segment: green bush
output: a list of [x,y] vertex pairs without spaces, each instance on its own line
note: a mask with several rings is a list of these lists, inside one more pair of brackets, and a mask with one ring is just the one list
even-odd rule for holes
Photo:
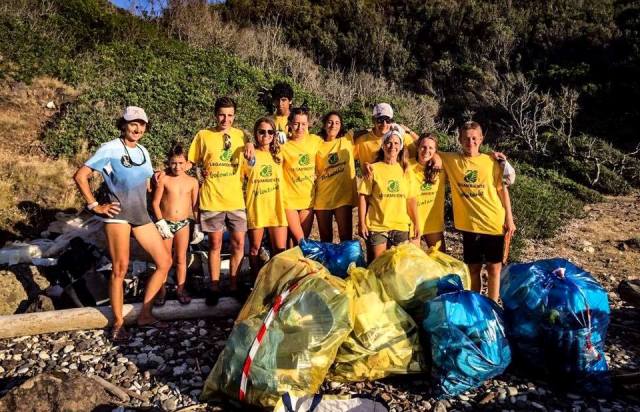
[[538,178],[520,174],[516,183],[510,189],[512,208],[517,229],[512,248],[512,259],[518,259],[523,239],[540,239],[553,237],[556,233],[565,223],[567,219],[582,216],[584,203],[565,190],[558,188],[548,181]]

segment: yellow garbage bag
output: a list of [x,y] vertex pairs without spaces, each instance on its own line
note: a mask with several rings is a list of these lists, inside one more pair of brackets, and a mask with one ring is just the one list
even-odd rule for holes
[[419,342],[416,324],[404,309],[388,296],[377,277],[366,269],[351,265],[348,271],[347,283],[352,283],[354,292],[353,303],[355,315],[353,330],[340,347],[330,373],[330,378],[337,381],[348,382],[379,379],[394,374],[417,373],[421,371],[422,352]]
[[296,247],[278,254],[269,260],[267,264],[261,269],[257,277],[254,289],[246,301],[237,318],[236,322],[242,321],[252,315],[263,313],[267,308],[271,306],[276,295],[280,294],[290,283],[301,279],[310,274],[315,274],[329,279],[329,282],[333,282],[333,278],[325,267],[313,260],[305,258],[300,248]]
[[[305,259],[299,260],[294,252],[277,256],[260,272],[252,300],[243,307],[244,317],[238,318],[224,348],[205,383],[201,397],[205,401],[222,398],[234,398],[246,403],[266,407],[273,407],[284,393],[292,391],[315,393],[319,390],[341,344],[351,331],[353,323],[352,296],[352,287],[343,280],[332,275],[319,264],[315,265]],[[267,303],[267,296],[274,297]],[[275,294],[266,287],[276,290]]]
[[370,264],[368,269],[374,273],[381,281],[385,291],[411,315],[418,322],[424,318],[424,303],[437,296],[437,282],[447,274],[457,274],[461,279],[465,289],[470,288],[470,278],[468,267],[462,262],[440,251],[435,247],[430,248],[426,252],[419,247],[411,243],[405,243],[387,250]]

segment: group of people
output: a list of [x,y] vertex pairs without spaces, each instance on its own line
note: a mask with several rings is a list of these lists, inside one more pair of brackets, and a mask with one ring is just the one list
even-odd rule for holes
[[[185,289],[187,267],[186,256],[190,239],[204,233],[208,236],[211,285],[206,296],[207,305],[215,305],[222,293],[241,298],[244,293],[236,277],[245,252],[245,237],[248,233],[250,270],[255,277],[264,261],[259,257],[264,234],[268,233],[272,254],[276,254],[309,236],[316,218],[321,242],[332,242],[334,218],[340,241],[353,239],[353,208],[358,207],[358,234],[365,240],[369,262],[390,247],[408,241],[444,248],[445,183],[450,185],[454,214],[454,226],[463,233],[464,260],[469,266],[474,290],[481,290],[480,272],[484,263],[488,267],[488,296],[497,300],[505,239],[515,231],[501,154],[483,155],[479,150],[483,140],[482,127],[476,122],[465,122],[459,129],[460,153],[437,152],[437,136],[432,133],[417,134],[405,126],[395,123],[393,108],[385,102],[373,106],[371,130],[346,132],[340,112],[332,111],[323,115],[320,135],[310,134],[308,108],[293,106],[293,90],[287,83],[278,83],[271,92],[276,113],[256,120],[251,138],[233,126],[237,108],[233,98],[221,97],[215,101],[215,127],[197,132],[187,151],[178,143],[168,153],[165,170],[154,174],[149,154],[138,142],[149,128],[149,120],[143,108],[128,106],[118,122],[121,136],[102,145],[77,171],[74,178],[89,210],[103,219],[112,264],[110,296],[114,319],[111,337],[115,342],[129,339],[122,315],[124,278],[127,273],[131,233],[154,260],[156,268],[146,286],[138,325],[162,328],[168,326],[153,317],[152,306],[164,302],[164,284],[171,266],[176,265],[177,299],[186,305],[191,300]],[[220,287],[220,258],[225,228],[229,232],[230,248],[229,287],[224,293]],[[96,200],[88,182],[92,171],[100,172],[108,189],[108,198]],[[151,190],[154,220],[147,211],[147,196]],[[193,166],[196,170],[197,179],[186,173]]]

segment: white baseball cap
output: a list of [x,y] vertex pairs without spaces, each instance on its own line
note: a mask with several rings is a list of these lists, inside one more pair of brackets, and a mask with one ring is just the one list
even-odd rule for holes
[[148,118],[145,112],[142,108],[135,106],[127,106],[124,111],[122,117],[127,122],[135,120],[141,120],[148,124]]
[[375,118],[386,116],[386,117],[393,118],[393,110],[390,104],[386,103],[379,103],[374,106],[372,116]]

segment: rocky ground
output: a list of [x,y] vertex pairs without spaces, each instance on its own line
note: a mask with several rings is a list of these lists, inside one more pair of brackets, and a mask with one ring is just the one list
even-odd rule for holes
[[[234,410],[234,405],[200,405],[198,399],[203,383],[221,350],[232,327],[233,320],[174,322],[168,330],[134,330],[134,339],[126,345],[114,346],[102,330],[62,333],[0,340],[0,397],[10,389],[43,371],[80,372],[83,376],[94,375],[117,387],[107,391],[114,405],[124,405],[118,410]],[[640,309],[626,306],[615,292],[619,280],[640,277],[640,196],[616,197],[586,208],[586,217],[570,222],[555,239],[528,243],[523,254],[528,260],[558,256],[566,257],[593,273],[609,292],[612,314],[606,349],[609,365],[614,373],[638,372],[640,363]],[[557,390],[542,381],[528,378],[520,372],[509,369],[505,374],[475,390],[445,401],[433,399],[428,376],[397,377],[374,382],[344,385],[326,381],[323,388],[326,393],[364,393],[381,397],[396,411],[429,411],[476,410],[499,411],[640,411],[640,385],[617,386],[613,396],[606,398]],[[458,247],[454,236],[448,239],[455,256]]]

